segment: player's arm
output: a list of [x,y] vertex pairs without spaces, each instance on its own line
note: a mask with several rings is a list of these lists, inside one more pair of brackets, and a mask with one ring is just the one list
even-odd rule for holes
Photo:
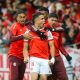
[[19,35],[13,34],[10,30],[10,37],[11,35],[10,41],[12,42],[24,39],[24,38],[29,39],[31,39],[31,34],[30,36],[29,31],[26,31],[26,33],[21,35]]
[[51,57],[54,57],[55,56],[55,52],[54,41],[52,40],[48,42],[50,43],[49,44]]
[[26,29],[26,33],[24,34],[18,35],[18,31],[19,31],[18,25],[14,24],[11,26],[11,28],[9,33],[10,35],[10,42],[12,42],[24,39],[25,38],[30,39],[31,37],[29,34],[29,30]]
[[14,35],[10,30],[10,34],[11,38],[10,36],[10,42],[12,42],[24,39],[24,36],[22,35]]
[[28,63],[29,58],[28,47],[29,47],[28,42],[26,42],[24,41],[23,53],[24,61],[24,63]]
[[59,49],[61,53],[65,56],[68,55],[68,54],[64,48],[62,44],[62,37],[60,33],[59,42]]
[[60,36],[59,41],[59,48],[60,52],[64,55],[69,63],[71,63],[69,62],[73,59],[72,58],[67,52],[64,48],[62,44],[62,36]]
[[52,34],[49,30],[48,33],[48,37],[50,50],[51,57],[52,57],[50,61],[49,62],[49,63],[53,63],[54,65],[55,59],[55,50],[53,38]]
[[18,31],[18,26],[15,24],[14,23],[11,27],[10,32],[9,30],[10,38],[10,42],[12,42],[20,40],[24,38],[24,36],[22,35],[17,35]]

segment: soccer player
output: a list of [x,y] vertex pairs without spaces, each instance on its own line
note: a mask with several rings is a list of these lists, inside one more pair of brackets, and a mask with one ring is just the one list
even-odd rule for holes
[[25,36],[24,34],[27,29],[25,25],[26,17],[26,15],[24,11],[20,10],[16,13],[16,22],[12,24],[14,25],[11,26],[10,33],[10,48],[8,54],[9,63],[10,73],[10,80],[23,80],[24,72],[25,72],[26,64],[24,63],[23,50],[24,36],[28,37],[27,38],[27,39],[31,39],[31,37],[27,31],[27,33]]
[[[60,52],[64,55],[69,62],[70,62],[71,58],[72,59],[69,55],[65,50],[62,45],[62,38],[61,34],[63,30],[63,29],[59,27],[60,28],[57,27],[56,29],[56,23],[58,23],[58,16],[56,14],[52,13],[50,13],[48,19],[48,23],[45,24],[46,29],[51,30],[52,34],[54,38],[55,52],[55,61],[54,65],[51,65],[51,68],[53,75],[49,76],[48,79],[48,80],[68,80],[67,73],[66,75],[66,70],[62,59],[60,55]],[[55,31],[56,31],[56,32],[55,33]],[[53,79],[51,79],[51,78],[52,78]]]
[[[29,31],[33,38],[30,40],[28,40],[29,46],[29,53],[28,50],[26,48],[28,45],[25,41],[23,51],[25,55],[30,56],[30,68],[31,80],[37,80],[38,78],[38,73],[41,77],[41,80],[47,80],[47,75],[50,74],[51,74],[51,70],[50,69],[49,64],[54,64],[55,59],[54,58],[55,52],[54,45],[52,44],[54,44],[52,35],[50,31],[44,31],[44,26],[43,26],[45,22],[44,14],[43,14],[39,12],[38,12],[33,15],[33,19],[32,20],[34,25],[30,27],[33,27],[35,31],[36,29],[41,31],[42,33],[42,35],[40,35],[36,32],[29,30],[31,31]],[[49,58],[48,46],[49,44],[51,56],[52,57],[50,61],[49,59],[48,56]],[[24,56],[27,58],[29,57]]]

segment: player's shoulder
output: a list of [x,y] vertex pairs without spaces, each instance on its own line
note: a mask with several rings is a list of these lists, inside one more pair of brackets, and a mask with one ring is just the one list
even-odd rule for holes
[[18,24],[19,23],[13,23],[11,27],[11,30],[13,27],[13,29],[17,28]]

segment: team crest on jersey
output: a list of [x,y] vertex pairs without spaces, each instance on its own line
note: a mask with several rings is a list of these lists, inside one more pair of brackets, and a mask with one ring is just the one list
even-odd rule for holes
[[15,62],[14,61],[13,66],[16,66],[18,64]]

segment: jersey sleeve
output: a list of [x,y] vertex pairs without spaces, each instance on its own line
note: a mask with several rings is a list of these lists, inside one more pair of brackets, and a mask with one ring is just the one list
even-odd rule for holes
[[53,37],[51,31],[49,31],[47,32],[48,38],[48,40],[53,40]]
[[[30,32],[31,31],[27,29],[24,34],[26,34]],[[24,38],[24,42],[29,42],[27,41],[29,40]]]

